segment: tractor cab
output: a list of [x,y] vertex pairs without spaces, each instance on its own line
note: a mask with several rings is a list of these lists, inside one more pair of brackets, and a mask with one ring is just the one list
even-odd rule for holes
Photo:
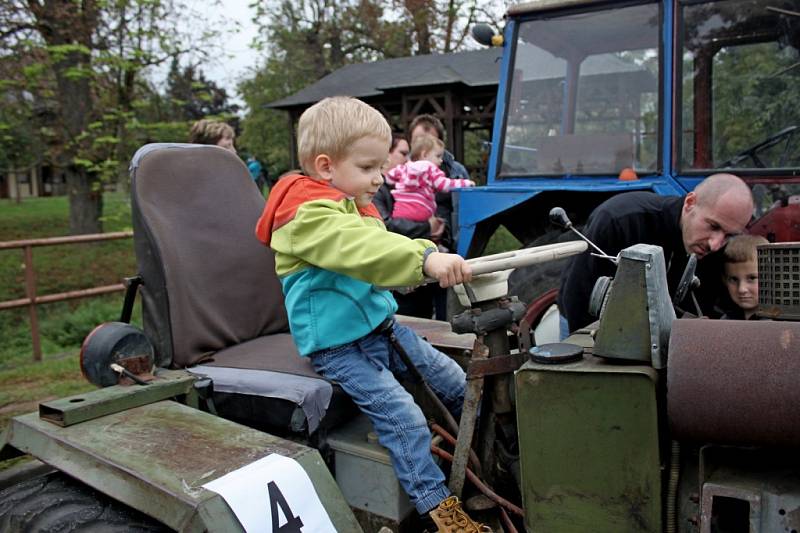
[[[498,226],[505,226],[524,246],[540,240],[548,230],[547,214],[554,205],[562,206],[579,225],[596,206],[611,195],[630,190],[648,190],[664,195],[684,195],[704,178],[718,172],[732,172],[746,180],[757,198],[757,217],[775,208],[788,208],[794,217],[800,214],[795,204],[800,176],[800,15],[793,0],[733,0],[645,2],[540,1],[510,7],[502,40],[503,54],[486,186],[460,191],[460,254],[479,255]],[[753,231],[776,240],[796,240],[800,235],[785,230],[785,215],[777,217],[764,225],[755,224]]]

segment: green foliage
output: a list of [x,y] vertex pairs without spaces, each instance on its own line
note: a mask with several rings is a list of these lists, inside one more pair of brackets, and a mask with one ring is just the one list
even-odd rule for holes
[[85,78],[90,78],[93,76],[93,72],[90,68],[76,66],[68,68],[63,71],[63,75],[67,78],[73,80],[79,80]]
[[122,295],[111,298],[97,298],[87,299],[71,310],[67,307],[58,312],[54,309],[48,315],[46,319],[42,321],[41,327],[46,336],[54,345],[68,348],[80,346],[84,339],[97,325],[106,322],[119,320],[122,304]]
[[[684,7],[685,27],[681,108],[682,130],[681,162],[687,168],[720,167],[743,151],[758,145],[785,128],[800,125],[800,68],[796,26],[781,23],[780,17],[756,16],[754,11],[722,10],[722,4],[708,3]],[[800,143],[796,134],[787,144],[785,139],[775,146],[757,151],[759,162],[768,168],[800,166]],[[755,169],[760,166],[750,157],[739,161],[734,167]],[[709,64],[711,88],[708,103],[704,93],[706,69]],[[710,140],[710,161],[706,161],[707,154],[697,149],[707,144]],[[695,118],[711,118],[710,130],[703,122],[695,124]],[[706,133],[711,139],[699,138]]]
[[[36,63],[22,67],[22,73],[26,79],[35,79],[40,77],[46,74],[47,65],[43,63]],[[12,83],[9,79],[7,83]]]
[[[22,169],[42,164],[64,171],[68,180],[85,177],[92,181],[90,190],[99,191],[104,184],[127,180],[127,164],[136,149],[145,142],[186,140],[189,122],[205,114],[236,113],[236,108],[228,105],[225,91],[192,70],[180,74],[188,81],[194,113],[176,112],[152,86],[150,70],[170,60],[178,65],[178,59],[191,50],[196,62],[206,56],[219,34],[179,0],[116,0],[97,2],[0,3],[0,19],[5,23],[0,38],[4,53],[0,57],[0,77],[3,81],[4,96],[0,101],[0,123],[10,135],[0,135],[0,172],[6,169]],[[197,28],[193,35],[182,31],[184,27]]]
[[[240,84],[239,89],[250,111],[242,125],[242,131],[238,141],[239,148],[245,153],[254,155],[260,160],[271,176],[277,176],[290,169],[291,156],[289,152],[290,138],[290,130],[286,113],[282,111],[267,109],[265,105],[286,95],[284,86],[274,84],[275,75],[268,70],[261,70],[255,77]],[[270,62],[272,68],[280,68],[275,62]]]
[[46,47],[46,49],[49,53],[54,61],[64,61],[68,56],[72,54],[90,56],[92,51],[87,47],[83,45],[74,43],[65,44],[51,45]]
[[[787,126],[800,124],[800,73],[796,66],[798,57],[796,51],[790,48],[780,49],[777,43],[761,43],[725,48],[718,53],[714,61],[714,146],[713,151],[714,161],[719,163],[728,159],[740,151],[765,140]],[[760,156],[768,166],[778,166],[778,157],[772,158],[762,152]],[[795,150],[794,157],[788,160],[789,166],[800,164],[800,150]],[[776,152],[779,156],[783,148],[783,143]],[[795,139],[795,147],[800,145]]]
[[285,111],[272,110],[264,106],[298,91],[337,69],[348,64],[412,55],[416,53],[447,52],[463,48],[466,30],[477,18],[491,11],[496,2],[484,1],[439,1],[347,0],[340,2],[325,0],[274,0],[254,3],[254,22],[259,25],[259,36],[252,45],[265,53],[265,60],[255,71],[254,76],[239,83],[239,91],[247,105],[248,113],[243,122],[238,144],[242,152],[258,157],[273,177],[289,169],[291,155],[288,151],[291,131]]
[[490,255],[504,252],[517,250],[522,248],[522,244],[503,226],[499,226],[495,233],[490,237],[483,255]]
[[[176,121],[195,121],[203,118],[217,116],[234,117],[238,111],[238,105],[228,103],[226,91],[215,83],[207,79],[201,70],[191,64],[182,68],[175,57],[171,64],[167,79],[166,98],[168,102],[167,113],[169,118]],[[234,128],[238,120],[232,120]]]

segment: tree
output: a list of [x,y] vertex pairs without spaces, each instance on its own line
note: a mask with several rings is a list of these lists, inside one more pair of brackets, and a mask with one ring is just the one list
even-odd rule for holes
[[[141,99],[154,93],[145,75],[148,69],[190,51],[202,54],[203,48],[196,44],[214,38],[215,32],[196,31],[195,36],[181,34],[179,22],[191,18],[185,7],[176,0],[7,0],[0,4],[0,41],[9,75],[5,83],[32,101],[31,118],[38,116],[43,120],[37,134],[46,150],[39,156],[61,168],[66,173],[70,204],[70,232],[75,233],[101,232],[102,184],[121,174],[140,136],[147,133],[148,127],[138,119],[138,109],[150,105]],[[36,58],[26,64],[24,58]]]
[[43,141],[38,129],[44,124],[42,119],[48,115],[48,110],[39,105],[33,94],[25,90],[23,85],[17,82],[11,72],[19,70],[25,71],[37,61],[32,57],[23,57],[18,61],[0,57],[0,173],[27,171],[38,163],[44,150]]
[[271,173],[287,169],[290,161],[288,150],[290,132],[285,113],[263,108],[266,104],[291,94],[347,64],[420,54],[457,51],[464,48],[469,27],[480,17],[488,18],[496,9],[497,2],[470,0],[341,0],[263,0],[254,4],[254,22],[261,28],[255,46],[265,53],[266,59],[251,79],[243,81],[238,87],[250,111],[244,121],[240,145],[268,162]]
[[167,85],[166,94],[169,99],[172,120],[194,121],[209,116],[234,116],[238,110],[238,105],[228,103],[228,98],[225,90],[206,78],[201,70],[195,65],[189,65],[181,67],[178,58],[173,58],[167,78]]
[[40,2],[32,1],[28,3],[33,26],[41,37],[48,52],[48,66],[55,83],[54,99],[57,103],[56,122],[63,150],[58,153],[57,163],[65,169],[70,202],[70,228],[75,233],[89,233],[101,230],[99,219],[102,211],[102,196],[95,185],[96,179],[85,160],[78,156],[88,147],[84,133],[94,112],[94,101],[91,91],[91,52],[93,36],[98,26],[100,14],[96,2],[90,0],[83,2],[59,2],[52,0]]

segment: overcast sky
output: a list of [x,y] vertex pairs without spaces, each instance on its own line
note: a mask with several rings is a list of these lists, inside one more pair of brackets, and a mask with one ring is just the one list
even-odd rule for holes
[[[209,3],[204,0],[192,0],[194,9],[203,14],[205,19],[211,21],[228,19],[224,27],[229,33],[225,54],[221,57],[204,65],[202,70],[208,79],[225,88],[231,97],[236,97],[236,84],[257,66],[258,60],[258,54],[248,46],[256,35],[256,28],[251,19],[251,9],[247,7],[250,0],[222,0],[219,6]],[[242,104],[242,100],[235,98],[236,103]]]
[[[251,20],[253,11],[247,5],[253,0],[219,0],[219,4],[205,0],[186,0],[190,7],[202,15],[204,19],[211,22],[212,28],[225,32],[228,36],[226,51],[215,60],[204,62],[202,69],[207,79],[212,80],[225,89],[233,102],[243,105],[243,101],[236,94],[236,85],[242,79],[248,77],[257,66],[259,61],[259,54],[248,46],[256,35],[256,26]],[[502,18],[507,2],[503,0],[496,0],[497,19]]]

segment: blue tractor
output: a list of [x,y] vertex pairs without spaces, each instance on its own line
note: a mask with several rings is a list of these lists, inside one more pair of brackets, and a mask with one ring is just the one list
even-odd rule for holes
[[[460,191],[458,252],[469,257],[479,256],[498,227],[503,225],[524,245],[543,244],[560,238],[546,216],[553,206],[562,206],[579,226],[600,202],[620,192],[646,189],[664,195],[684,195],[711,173],[731,171],[750,183],[757,201],[757,217],[748,230],[777,241],[800,240],[800,208],[797,195],[800,179],[800,21],[796,0],[633,1],[541,0],[509,8],[502,37],[485,26],[473,32],[480,42],[504,47],[486,186]],[[511,278],[512,292],[528,302],[555,285],[560,266],[555,265],[548,274],[519,271]]]

